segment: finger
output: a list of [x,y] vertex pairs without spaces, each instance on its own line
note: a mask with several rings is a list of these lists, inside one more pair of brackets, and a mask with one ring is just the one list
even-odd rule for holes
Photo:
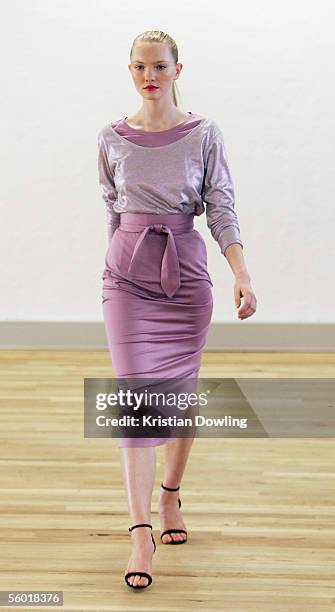
[[251,304],[251,297],[252,296],[249,295],[245,296],[243,302],[243,306],[242,306],[240,311],[241,313],[245,313],[249,308]]
[[244,312],[246,312],[250,310],[248,309],[252,309],[256,310],[256,298],[254,294],[253,293],[249,293],[251,294],[248,294],[247,298],[244,303],[241,311]]
[[247,318],[253,314],[255,314],[254,313],[256,309],[251,306],[248,310],[244,312],[240,311],[239,313],[239,317],[242,318]]
[[242,307],[238,313],[239,316],[243,316],[244,317],[249,316],[255,312],[256,308],[255,300],[253,296],[250,296],[250,299],[246,300]]
[[241,319],[245,319],[252,315],[253,313],[253,311],[248,311],[248,312],[241,316],[238,317]]

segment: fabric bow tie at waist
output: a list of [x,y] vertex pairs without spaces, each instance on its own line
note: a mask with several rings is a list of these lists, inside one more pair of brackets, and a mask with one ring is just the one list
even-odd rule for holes
[[[145,238],[150,230],[160,234],[167,234],[167,240],[161,264],[161,286],[163,290],[168,297],[172,297],[180,286],[180,271],[179,260],[173,233],[168,226],[161,224],[153,224],[144,228],[137,240],[127,272],[136,274],[140,272],[143,264],[142,254],[145,247]],[[131,228],[121,227],[119,228],[126,231],[137,231],[133,225]]]

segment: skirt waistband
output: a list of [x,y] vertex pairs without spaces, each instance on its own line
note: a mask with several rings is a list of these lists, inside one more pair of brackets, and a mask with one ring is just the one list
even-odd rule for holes
[[174,234],[181,234],[187,232],[193,231],[193,226],[194,214],[181,213],[171,214],[124,213],[120,213],[120,221],[119,230],[129,232],[141,232],[136,242],[128,269],[128,274],[140,274],[145,259],[146,249],[146,237],[151,230],[159,234],[166,234],[167,239],[161,265],[161,284],[162,288],[168,297],[172,297],[180,287],[180,270],[178,254],[174,238]]
[[139,232],[147,228],[157,233],[167,233],[169,229],[174,234],[178,234],[191,231],[194,229],[194,213],[164,213],[160,214],[150,213],[135,213],[125,212],[120,214],[120,222],[119,229],[122,231]]

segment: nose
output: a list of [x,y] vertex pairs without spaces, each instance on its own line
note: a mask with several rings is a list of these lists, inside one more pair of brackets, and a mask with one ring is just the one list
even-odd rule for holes
[[145,70],[145,79],[148,83],[152,81],[153,79],[153,69],[148,68],[146,69]]

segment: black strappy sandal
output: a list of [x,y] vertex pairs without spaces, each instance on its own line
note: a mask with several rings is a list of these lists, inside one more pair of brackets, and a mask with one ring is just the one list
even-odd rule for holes
[[[162,541],[162,538],[165,534],[178,533],[185,533],[187,537],[187,533],[185,530],[181,529],[168,529],[162,533],[160,537]],[[187,538],[183,539],[185,540],[181,540],[177,541],[172,539],[171,540],[170,542],[161,542],[164,544],[172,545],[179,544],[183,544],[187,542]],[[161,485],[164,490],[171,491],[177,491],[180,489],[180,485],[176,488],[171,488],[164,486],[162,482]],[[180,498],[178,498],[178,503],[180,509],[181,507],[181,502]]]
[[[145,572],[137,571],[131,571],[133,572],[128,572],[124,577],[126,582],[128,586],[135,589],[146,588],[152,583],[152,576],[149,574]],[[128,578],[131,576],[136,576],[136,575],[147,578],[148,580],[148,584],[144,585],[134,585],[128,582]],[[131,532],[134,528],[141,527],[150,527],[152,531],[152,525],[148,524],[137,524],[130,527],[129,528],[129,532]],[[155,539],[154,541],[154,539],[151,532],[151,535],[154,546],[154,553],[156,549]]]

